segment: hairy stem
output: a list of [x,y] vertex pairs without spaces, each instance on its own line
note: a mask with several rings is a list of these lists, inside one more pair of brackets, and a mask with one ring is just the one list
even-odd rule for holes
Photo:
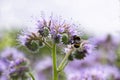
[[67,63],[68,65],[68,61],[67,60],[70,54],[72,53],[73,49],[72,49],[67,53],[66,54],[64,58],[60,64],[57,70],[58,70],[58,72],[62,71],[64,69],[66,65]]
[[32,79],[32,80],[36,80],[35,79],[31,72],[28,73]]
[[56,56],[56,44],[53,44],[52,52],[52,56],[53,68],[53,80],[58,80],[57,65]]
[[42,42],[51,49],[52,49],[51,45],[49,44],[45,41]]

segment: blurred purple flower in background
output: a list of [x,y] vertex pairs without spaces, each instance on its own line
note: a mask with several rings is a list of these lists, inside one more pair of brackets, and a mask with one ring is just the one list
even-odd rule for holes
[[27,71],[28,73],[29,69],[28,64],[29,64],[28,60],[25,56],[24,53],[23,53],[19,51],[15,48],[7,48],[1,52],[0,61],[0,66],[1,64],[0,69],[1,76],[0,74],[1,79],[0,80],[4,80],[17,79],[21,79],[19,78],[23,79],[27,79],[28,78],[26,74]]
[[[118,36],[114,35],[108,35],[105,37],[101,40],[101,39],[99,36],[96,40],[96,37],[93,38],[89,41],[93,42],[92,44],[97,48],[92,49],[90,52],[91,54],[86,56],[83,60],[79,61],[80,60],[75,60],[70,62],[65,69],[65,74],[66,72],[67,78],[69,80],[119,80],[120,78],[120,71],[116,65],[115,66],[115,62],[117,58],[117,56],[116,51],[120,43],[119,38]],[[116,38],[117,40],[117,41],[115,40]],[[95,41],[95,45],[94,43]],[[108,40],[110,41],[107,41]]]
[[120,79],[120,75],[119,77],[120,73],[119,71],[116,67],[107,65],[105,66],[99,65],[97,66],[85,68],[81,68],[83,69],[73,71],[66,73],[67,75],[68,80],[112,80],[110,79],[115,80],[119,80]]
[[8,74],[6,73],[7,71],[7,66],[5,62],[0,59],[0,80],[8,80],[9,78]]
[[20,58],[24,58],[25,56],[25,54],[17,50],[18,49],[7,47],[9,48],[6,48],[2,51],[0,56],[2,57],[0,58],[5,58],[9,60],[15,60]]
[[35,63],[37,64],[34,66],[35,70],[34,68],[36,76],[36,80],[44,80],[51,79],[52,73],[52,59],[49,57],[47,57],[43,59]]

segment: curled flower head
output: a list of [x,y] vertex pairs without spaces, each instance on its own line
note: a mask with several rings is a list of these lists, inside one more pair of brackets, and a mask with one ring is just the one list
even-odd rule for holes
[[37,43],[39,39],[39,42],[43,41],[42,40],[41,36],[39,36],[38,31],[38,29],[34,28],[30,28],[26,30],[24,30],[21,34],[20,36],[19,34],[18,40],[22,45],[26,46],[29,50],[34,51],[36,51],[37,50],[39,45]]
[[18,42],[19,40],[20,44],[24,45],[28,42],[35,38],[38,34],[37,33],[37,29],[33,28],[28,27],[30,28],[26,29],[24,29],[18,37]]
[[69,45],[66,49],[65,47],[65,51],[64,49],[65,53],[69,53],[69,51],[71,51],[73,49],[72,53],[69,55],[68,60],[73,60],[75,58],[76,59],[80,59],[80,60],[85,58],[87,55],[92,53],[94,49],[94,46],[90,43],[89,42],[84,40],[80,40],[80,38],[79,38],[76,40],[72,41],[72,44],[74,45]]

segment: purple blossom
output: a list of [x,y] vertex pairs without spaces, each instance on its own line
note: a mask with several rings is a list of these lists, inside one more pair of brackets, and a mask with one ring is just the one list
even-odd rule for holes
[[33,38],[35,37],[33,36],[38,36],[39,34],[38,33],[38,29],[36,28],[27,28],[29,29],[24,29],[18,37],[18,39],[17,39],[20,43],[21,45],[26,46],[26,43],[29,42],[30,39]]
[[7,77],[6,76],[6,75],[4,75],[0,77],[0,80],[11,80]]
[[24,45],[26,44],[28,36],[26,35],[20,35],[18,38],[21,44]]
[[86,80],[84,79],[89,80],[106,80],[112,78],[114,80],[118,78],[119,78],[120,73],[118,69],[114,66],[110,66],[106,65],[107,66],[98,65],[97,66],[85,68],[83,68],[79,70],[69,71],[70,72],[66,71],[66,72],[68,80],[74,80],[72,79],[79,80]]
[[0,75],[2,75],[2,74],[7,68],[5,63],[1,60],[0,61]]
[[4,58],[8,59],[9,60],[15,60],[19,58],[23,58],[25,55],[21,52],[17,50],[15,49],[17,48],[9,48],[9,47],[5,49],[1,52],[1,57]]
[[1,80],[3,79],[7,80],[10,80],[6,78],[6,79],[5,78],[4,76],[9,77],[7,78],[12,78],[16,76],[16,77],[21,78],[22,75],[24,74],[25,77],[25,74],[28,70],[29,72],[28,64],[28,60],[26,59],[24,54],[16,49],[17,48],[7,48],[1,52],[0,67],[1,72],[2,70],[2,75],[0,79]]
[[58,31],[59,33],[63,33],[65,30],[65,28],[63,27],[59,27]]
[[[20,36],[18,38],[19,42],[23,45],[27,47],[27,48],[32,51],[36,51],[39,49],[37,48],[41,48],[36,44],[38,44],[38,40],[39,41],[43,44],[45,43],[43,42],[52,41],[53,43],[62,44],[62,46],[69,44],[71,44],[71,42],[70,42],[73,36],[78,35],[78,31],[76,30],[78,27],[77,25],[73,24],[73,22],[65,20],[62,19],[62,17],[54,16],[47,17],[43,15],[42,15],[41,19],[38,20],[36,24],[36,27],[33,27],[33,29],[24,30]],[[36,42],[32,44],[33,41],[34,41]],[[39,47],[36,47],[34,46],[38,46]]]
[[115,34],[110,34],[108,35],[100,36],[92,38],[91,41],[92,42],[94,42],[92,44],[96,45],[96,47],[101,49],[105,49],[109,51],[110,50],[115,50],[118,46],[119,42],[120,43],[119,39],[120,41],[119,35]]
[[44,27],[44,23],[41,22],[43,21],[38,20],[36,25],[37,25],[39,29],[42,29]]
[[8,68],[6,63],[1,59],[0,60],[0,80],[9,80],[9,76],[7,72],[9,72],[7,70]]
[[78,35],[77,31],[75,30],[73,26],[68,29],[69,33],[71,36]]
[[96,58],[95,56],[96,60],[95,58],[96,62],[97,62],[101,63],[104,59],[105,62],[107,62],[107,64],[112,64],[112,66],[117,58],[116,49],[117,51],[120,42],[119,39],[120,41],[119,35],[115,34],[108,34],[110,35],[105,35],[101,37],[102,36],[98,37],[95,37],[90,40],[90,41],[94,43],[91,44],[94,44],[96,48],[97,49],[93,52],[96,54]]
[[83,41],[83,47],[82,45],[83,49],[84,49],[88,52],[86,53],[92,54],[93,50],[94,52],[95,46],[93,44],[87,41]]
[[45,17],[38,21],[38,25],[37,25],[41,35],[44,35],[41,33],[45,33],[43,32],[44,30],[44,28],[48,28],[50,33],[49,34],[51,37],[52,40],[53,38],[54,42],[56,38],[54,38],[58,35],[62,36],[64,32],[65,33],[69,36],[69,39],[73,36],[77,34],[77,33],[78,32],[73,29],[77,26],[73,25],[75,24],[69,23],[68,22],[64,20],[63,21],[61,17],[56,17],[52,16],[48,19],[45,18]]

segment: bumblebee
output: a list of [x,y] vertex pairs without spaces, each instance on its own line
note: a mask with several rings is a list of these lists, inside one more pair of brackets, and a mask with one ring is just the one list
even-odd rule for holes
[[80,47],[80,43],[81,39],[79,36],[75,35],[72,37],[72,42],[71,42],[74,46],[75,48],[79,48]]

